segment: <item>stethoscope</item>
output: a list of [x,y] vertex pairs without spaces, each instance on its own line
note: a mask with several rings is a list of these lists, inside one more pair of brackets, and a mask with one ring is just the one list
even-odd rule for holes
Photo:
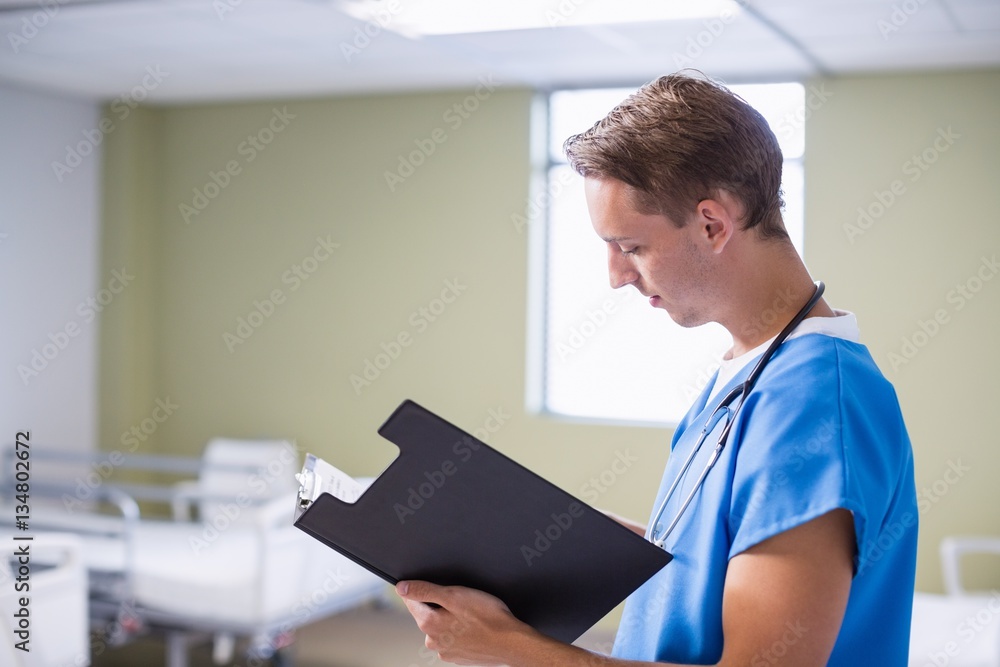
[[[657,511],[651,524],[649,540],[657,546],[663,548],[666,540],[677,525],[710,471],[720,456],[726,445],[729,434],[747,396],[754,386],[760,374],[774,353],[813,308],[821,297],[826,286],[821,282],[816,282],[814,294],[770,344],[743,383],[733,388],[720,402],[709,418],[701,432],[698,440],[671,484]],[[661,536],[657,537],[656,528],[668,503],[709,434],[716,428],[720,420],[725,417],[727,419],[716,445],[698,479],[673,519]]]

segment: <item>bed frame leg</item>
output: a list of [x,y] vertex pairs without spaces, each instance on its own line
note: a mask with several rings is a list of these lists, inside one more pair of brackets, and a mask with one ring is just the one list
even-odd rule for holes
[[223,665],[231,661],[234,653],[235,645],[235,636],[230,633],[217,633],[213,639],[213,647],[212,660],[215,665]]
[[187,634],[182,632],[168,632],[166,636],[166,667],[188,667],[188,654],[189,640]]

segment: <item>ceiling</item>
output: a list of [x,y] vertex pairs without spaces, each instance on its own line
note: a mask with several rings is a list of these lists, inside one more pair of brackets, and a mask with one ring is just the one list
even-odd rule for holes
[[[332,0],[0,0],[0,82],[91,99],[110,100],[125,96],[160,104],[472,87],[483,76],[500,84],[541,88],[634,84],[689,65],[728,82],[785,80],[863,72],[918,71],[1000,66],[1000,0],[765,0],[741,1],[742,9],[735,18],[552,28],[410,38],[351,17]],[[613,3],[617,0],[538,0],[539,11],[572,12],[588,3]],[[354,40],[366,26],[373,37]]]

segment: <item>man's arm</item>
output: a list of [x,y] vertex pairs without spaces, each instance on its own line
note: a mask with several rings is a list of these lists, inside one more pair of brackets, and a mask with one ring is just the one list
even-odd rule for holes
[[644,538],[646,531],[646,527],[636,522],[609,511],[601,510],[603,514],[615,521],[626,528]]
[[[723,629],[725,641],[720,667],[752,664],[825,665],[838,635],[850,592],[855,548],[853,517],[847,510],[838,509],[762,542],[730,560],[723,596]],[[604,657],[545,637],[522,622],[518,621],[501,601],[485,593],[461,587],[443,587],[423,582],[402,582],[396,587],[421,630],[427,635],[426,646],[438,652],[443,660],[457,664],[506,665],[513,667],[568,666],[585,665],[616,667],[646,664]],[[424,603],[436,603],[440,608],[431,607]]]

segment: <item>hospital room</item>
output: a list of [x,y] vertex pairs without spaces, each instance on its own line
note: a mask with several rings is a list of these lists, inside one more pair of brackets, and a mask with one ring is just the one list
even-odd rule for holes
[[993,421],[1000,370],[1000,4],[994,0],[568,0],[0,0],[0,667],[429,667],[439,665],[838,665],[1000,667],[1000,446]]

